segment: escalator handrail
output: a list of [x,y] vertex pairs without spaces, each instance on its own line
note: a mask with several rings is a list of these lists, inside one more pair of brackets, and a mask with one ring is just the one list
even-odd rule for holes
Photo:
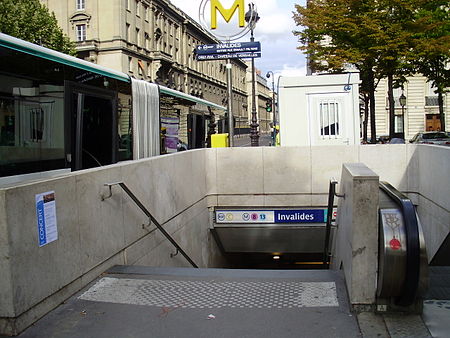
[[405,306],[411,305],[415,300],[419,284],[420,262],[420,250],[419,231],[416,213],[414,205],[407,196],[400,192],[387,182],[380,182],[380,189],[383,191],[398,205],[403,216],[405,228],[407,249],[406,270],[404,286],[402,294],[396,301],[398,305]]

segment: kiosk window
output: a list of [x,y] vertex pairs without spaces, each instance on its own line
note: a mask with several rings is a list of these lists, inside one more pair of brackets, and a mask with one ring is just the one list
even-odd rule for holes
[[322,101],[319,103],[320,125],[320,135],[324,138],[328,138],[332,136],[339,136],[340,131],[339,128],[340,110],[339,103],[335,101],[331,101]]

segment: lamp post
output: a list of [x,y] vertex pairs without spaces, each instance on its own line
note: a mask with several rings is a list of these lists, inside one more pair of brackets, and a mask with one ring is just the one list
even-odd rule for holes
[[273,124],[273,144],[275,147],[276,143],[276,121],[277,123],[276,116],[276,112],[275,95],[274,78],[274,74],[272,71],[268,71],[266,75],[267,78],[271,78],[269,77],[272,76],[272,104]]
[[405,138],[405,127],[404,129],[405,121],[405,113],[404,108],[406,104],[407,99],[403,92],[402,93],[400,97],[399,96],[399,101],[402,108],[402,132],[404,140]]
[[[257,118],[256,101],[256,90],[255,71],[254,58],[251,59],[252,85],[252,108],[250,130],[251,146],[259,146],[259,137],[257,127],[259,126]],[[257,12],[253,3],[250,3],[248,12],[245,15],[245,19],[250,27],[251,35],[251,42],[254,42],[254,29],[256,25],[260,18]]]

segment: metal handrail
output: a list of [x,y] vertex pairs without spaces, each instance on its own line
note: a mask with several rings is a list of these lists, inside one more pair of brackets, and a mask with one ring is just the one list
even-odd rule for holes
[[327,213],[326,232],[324,245],[323,260],[323,265],[329,265],[329,245],[331,233],[331,226],[333,213],[334,199],[335,196],[345,198],[345,194],[336,194],[336,186],[339,182],[333,178],[330,181],[328,199]]
[[400,208],[404,219],[405,227],[407,249],[406,256],[406,269],[405,282],[402,295],[399,298],[397,302],[398,305],[406,306],[410,305],[415,301],[420,279],[420,249],[419,228],[415,208],[413,204],[409,198],[400,192],[387,182],[379,182],[380,189],[386,193]]
[[109,196],[102,197],[102,201],[112,196],[112,192],[111,188],[115,185],[119,185],[129,196],[135,203],[144,213],[156,226],[161,232],[171,243],[176,249],[178,254],[179,251],[194,268],[199,268],[196,264],[186,253],[170,235],[153,216],[149,211],[140,201],[126,185],[125,183],[121,182],[116,182],[114,183],[106,183],[105,186],[109,187],[110,192]]

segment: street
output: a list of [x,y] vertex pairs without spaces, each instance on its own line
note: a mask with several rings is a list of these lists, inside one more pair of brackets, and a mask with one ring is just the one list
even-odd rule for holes
[[[250,147],[251,143],[250,134],[247,134],[243,135],[235,135],[234,138],[234,146],[237,147]],[[259,146],[270,146],[272,142],[272,139],[271,134],[261,134],[259,138]]]

